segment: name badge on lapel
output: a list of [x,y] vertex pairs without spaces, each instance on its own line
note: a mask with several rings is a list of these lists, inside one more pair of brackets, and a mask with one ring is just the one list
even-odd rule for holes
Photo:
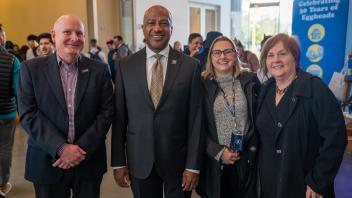
[[89,71],[88,69],[85,69],[81,70],[81,73],[85,73]]

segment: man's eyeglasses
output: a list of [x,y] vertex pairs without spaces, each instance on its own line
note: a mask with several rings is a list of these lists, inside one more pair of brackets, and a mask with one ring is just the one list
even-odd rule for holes
[[235,52],[235,50],[233,49],[226,49],[224,50],[212,50],[211,55],[214,57],[219,58],[221,55],[223,53],[225,57],[228,57],[234,54]]

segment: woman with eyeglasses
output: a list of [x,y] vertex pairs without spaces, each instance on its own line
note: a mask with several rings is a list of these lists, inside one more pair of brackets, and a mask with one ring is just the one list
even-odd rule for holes
[[326,85],[319,78],[315,77],[300,69],[299,65],[300,59],[300,49],[298,41],[293,37],[286,34],[279,34],[267,40],[263,47],[260,59],[261,66],[265,74],[269,72],[272,76],[264,85],[258,101],[258,111],[256,125],[260,136],[261,144],[258,155],[259,181],[261,189],[261,198],[334,198],[334,179],[340,166],[346,144],[346,130],[343,115],[335,97]]
[[207,138],[206,145],[206,155],[203,159],[203,165],[200,171],[200,182],[197,191],[203,198],[233,198],[256,197],[255,184],[256,170],[256,155],[258,143],[258,136],[254,124],[255,120],[256,100],[260,88],[260,84],[255,74],[245,71],[241,71],[240,62],[237,55],[235,46],[232,40],[224,36],[220,36],[214,40],[210,48],[205,71],[202,73],[205,97],[205,106],[206,134]]

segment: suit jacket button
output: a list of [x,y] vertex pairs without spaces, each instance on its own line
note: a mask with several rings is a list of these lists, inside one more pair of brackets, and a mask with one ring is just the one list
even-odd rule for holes
[[248,149],[252,152],[255,152],[256,151],[256,147],[255,146],[252,146]]
[[282,123],[280,122],[278,122],[277,125],[280,129],[282,127]]
[[294,97],[292,97],[292,102],[295,103],[296,102],[296,98]]
[[282,154],[282,150],[281,149],[277,149],[276,152],[278,154]]

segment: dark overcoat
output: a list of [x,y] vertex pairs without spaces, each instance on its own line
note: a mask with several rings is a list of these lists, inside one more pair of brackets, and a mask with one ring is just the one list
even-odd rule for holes
[[[330,198],[334,197],[334,179],[340,166],[347,141],[345,124],[341,109],[335,97],[326,85],[322,82],[320,78],[313,76],[301,70],[298,70],[297,77],[287,111],[281,122],[276,123],[275,148],[271,150],[276,156],[276,160],[272,162],[273,171],[277,174],[277,194],[276,198],[296,198],[305,197],[306,187],[308,185],[316,192],[320,194],[325,198]],[[266,143],[263,139],[260,126],[264,126],[273,121],[272,116],[268,115],[262,116],[263,100],[271,87],[275,85],[275,81],[272,77],[264,85],[258,101],[257,125],[263,148]],[[258,167],[261,172],[261,163],[267,159],[263,157],[268,150],[259,149]]]

